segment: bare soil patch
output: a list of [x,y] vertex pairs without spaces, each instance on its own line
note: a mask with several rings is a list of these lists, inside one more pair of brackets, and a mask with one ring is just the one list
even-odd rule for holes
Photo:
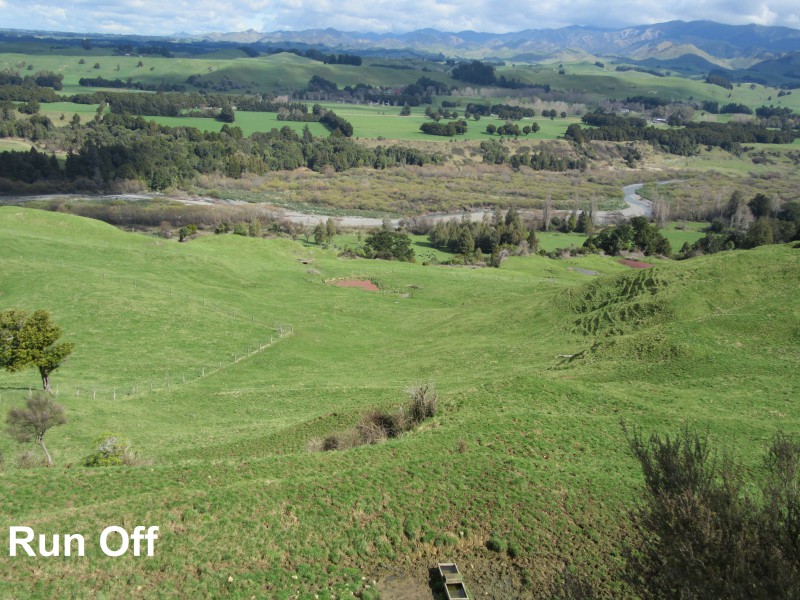
[[380,593],[382,598],[386,600],[432,600],[434,595],[430,587],[424,583],[415,579],[407,574],[397,573],[388,574],[378,579],[376,587]]
[[578,272],[584,275],[591,276],[597,276],[601,274],[597,271],[587,269],[578,267],[569,267],[568,270]]
[[620,259],[619,262],[624,265],[631,267],[631,268],[642,269],[653,267],[654,265],[638,261],[627,259]]
[[340,280],[333,282],[333,286],[344,287],[352,287],[364,289],[370,291],[379,291],[379,287],[372,282],[368,280],[354,280]]

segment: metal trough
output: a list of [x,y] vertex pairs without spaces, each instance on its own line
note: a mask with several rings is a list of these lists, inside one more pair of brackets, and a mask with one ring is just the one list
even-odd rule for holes
[[448,600],[468,600],[468,596],[465,588],[463,582],[458,582],[454,583],[446,583],[445,586]]
[[463,581],[462,576],[455,563],[438,563],[438,569],[444,583],[448,600],[468,600],[468,596]]

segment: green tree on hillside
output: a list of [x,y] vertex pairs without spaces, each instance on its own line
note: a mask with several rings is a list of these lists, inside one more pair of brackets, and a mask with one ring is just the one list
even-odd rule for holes
[[56,343],[62,334],[61,328],[50,321],[49,312],[42,310],[37,310],[30,314],[26,311],[13,309],[0,312],[0,367],[15,373],[32,366],[39,369],[44,391],[50,391],[49,375],[60,366],[72,351],[75,346],[69,342]]
[[326,222],[325,226],[327,237],[330,241],[337,234],[337,230],[336,225],[333,218],[329,217]]
[[369,257],[390,260],[396,260],[408,262],[415,262],[414,250],[411,247],[411,239],[406,233],[389,231],[382,229],[368,236],[364,243],[365,252]]
[[747,205],[754,218],[758,219],[764,217],[769,217],[772,213],[772,201],[770,197],[762,193],[759,193],[750,200]]
[[313,233],[314,240],[317,245],[322,245],[328,243],[328,232],[326,226],[319,222],[315,227]]

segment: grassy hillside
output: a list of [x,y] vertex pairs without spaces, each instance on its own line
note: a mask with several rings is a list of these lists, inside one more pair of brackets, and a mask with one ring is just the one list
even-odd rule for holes
[[[119,231],[96,221],[14,207],[0,207],[0,308],[47,308],[77,347],[72,358],[52,376],[70,423],[47,434],[56,469],[18,470],[14,461],[21,448],[3,436],[0,508],[3,524],[30,525],[40,533],[81,532],[88,538],[86,558],[0,558],[0,597],[84,597],[90,588],[96,596],[282,598],[375,597],[391,573],[424,588],[436,561],[457,560],[475,597],[526,598],[541,593],[567,563],[584,572],[609,596],[624,592],[617,580],[625,512],[642,480],[624,445],[619,419],[648,430],[673,431],[685,420],[707,426],[716,442],[733,445],[748,467],[755,469],[764,443],[777,428],[800,432],[794,404],[798,395],[800,250],[775,246],[633,271],[606,257],[555,262],[541,257],[511,258],[499,269],[474,270],[339,259],[331,253],[299,242],[208,235],[184,244]],[[365,410],[400,406],[408,386],[433,381],[442,399],[439,414],[418,429],[381,445],[327,453],[307,452],[309,441],[355,424]],[[161,526],[154,558],[104,558],[93,541],[108,524]],[[102,431],[119,431],[134,441],[144,465],[89,470],[79,464]],[[0,373],[0,408],[19,404],[38,377],[29,371],[18,374]],[[327,280],[353,276],[373,279],[382,289],[375,293],[326,285]],[[280,337],[275,326],[291,323],[293,334]],[[602,277],[583,276],[575,267],[599,271]]]
[[213,84],[227,78],[239,86],[234,92],[271,93],[288,93],[305,87],[312,76],[317,75],[336,82],[341,87],[361,82],[373,85],[389,85],[400,86],[415,82],[423,74],[453,84],[453,80],[439,73],[423,73],[418,70],[401,70],[366,64],[360,67],[345,65],[330,65],[287,53],[251,58],[229,58],[227,54],[189,58],[166,58],[158,56],[97,56],[88,54],[83,56],[51,54],[39,55],[0,53],[0,69],[14,69],[27,75],[27,71],[50,71],[64,75],[64,94],[84,93],[88,89],[77,85],[80,78],[131,79],[136,82],[155,85],[162,83],[185,85],[189,75],[201,75]]

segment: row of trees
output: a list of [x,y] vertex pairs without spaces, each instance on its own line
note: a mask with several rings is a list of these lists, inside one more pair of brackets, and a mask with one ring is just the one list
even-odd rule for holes
[[600,250],[610,255],[616,255],[623,251],[639,251],[648,256],[655,255],[670,256],[672,250],[669,240],[661,234],[656,225],[650,223],[645,217],[638,216],[632,218],[628,223],[624,223],[603,229],[596,234],[588,237],[582,246],[592,253]]
[[772,198],[764,194],[757,194],[749,200],[737,189],[732,194],[722,213],[721,217],[714,220],[703,238],[691,244],[685,242],[677,258],[689,258],[703,254],[709,254],[738,248],[749,249],[764,245],[800,240],[800,200],[793,200],[785,203],[779,211],[775,209]]
[[319,171],[329,168],[339,171],[364,166],[383,168],[395,165],[421,165],[439,162],[439,155],[401,146],[380,146],[371,150],[339,134],[345,125],[328,111],[322,118],[328,126],[336,125],[339,132],[325,138],[315,137],[306,129],[301,136],[288,127],[255,133],[246,139],[239,128],[224,125],[221,132],[205,132],[189,127],[165,127],[136,116],[111,114],[84,125],[77,123],[71,127],[55,128],[46,118],[35,115],[29,119],[0,122],[0,134],[30,133],[29,139],[47,139],[50,145],[68,151],[65,167],[61,170],[51,156],[45,157],[37,151],[10,152],[5,156],[3,174],[8,179],[27,182],[52,180],[83,181],[104,189],[119,180],[141,180],[153,191],[188,183],[198,174],[221,173],[230,177],[240,177],[244,172],[255,173],[304,167]]
[[697,153],[699,145],[714,146],[736,153],[741,152],[741,143],[791,144],[798,134],[790,130],[775,130],[753,123],[725,123],[695,122],[687,123],[685,127],[666,129],[648,126],[643,118],[628,118],[605,113],[590,113],[582,117],[582,121],[592,127],[584,128],[577,124],[572,124],[566,129],[565,138],[580,144],[588,140],[619,141],[646,141],[672,154],[689,156]]
[[[535,111],[530,108],[513,105],[503,104],[498,104],[490,105],[473,103],[469,103],[464,112],[474,115],[487,116],[495,115],[499,118],[505,120],[520,120],[524,118],[531,118],[536,116]],[[547,115],[543,111],[543,116],[549,116],[549,110]]]
[[507,147],[496,140],[483,140],[480,145],[483,163],[492,164],[508,164],[517,169],[524,166],[536,170],[552,171],[585,170],[588,165],[587,159],[583,157],[575,158],[560,156],[546,150],[531,153],[523,151],[510,155]]
[[527,84],[513,78],[509,79],[502,75],[498,77],[495,71],[495,67],[491,64],[477,60],[473,60],[469,62],[462,62],[456,65],[451,71],[451,75],[454,79],[477,85],[502,87],[515,89],[533,87],[543,87],[536,84]]
[[459,120],[457,121],[451,121],[447,123],[431,122],[424,123],[420,126],[420,130],[425,134],[441,136],[447,136],[451,137],[457,135],[462,135],[466,133],[468,128],[467,122],[464,120]]
[[535,122],[530,125],[525,125],[520,129],[519,125],[508,122],[500,126],[496,126],[492,124],[487,125],[486,130],[486,134],[493,135],[496,133],[501,136],[514,136],[516,139],[520,135],[528,135],[531,133],[538,133],[540,130],[540,126]]
[[48,71],[41,71],[31,75],[22,76],[19,72],[7,69],[0,72],[0,87],[7,86],[44,87],[59,91],[63,89],[63,74],[58,74]]
[[499,266],[502,252],[506,254],[536,252],[538,245],[534,226],[524,224],[517,210],[512,206],[504,215],[500,209],[496,209],[492,218],[486,218],[479,222],[472,222],[468,214],[460,220],[440,221],[428,232],[428,239],[435,248],[444,249],[463,256],[468,260],[475,258],[478,262],[483,260],[483,255],[491,255],[491,266]]

